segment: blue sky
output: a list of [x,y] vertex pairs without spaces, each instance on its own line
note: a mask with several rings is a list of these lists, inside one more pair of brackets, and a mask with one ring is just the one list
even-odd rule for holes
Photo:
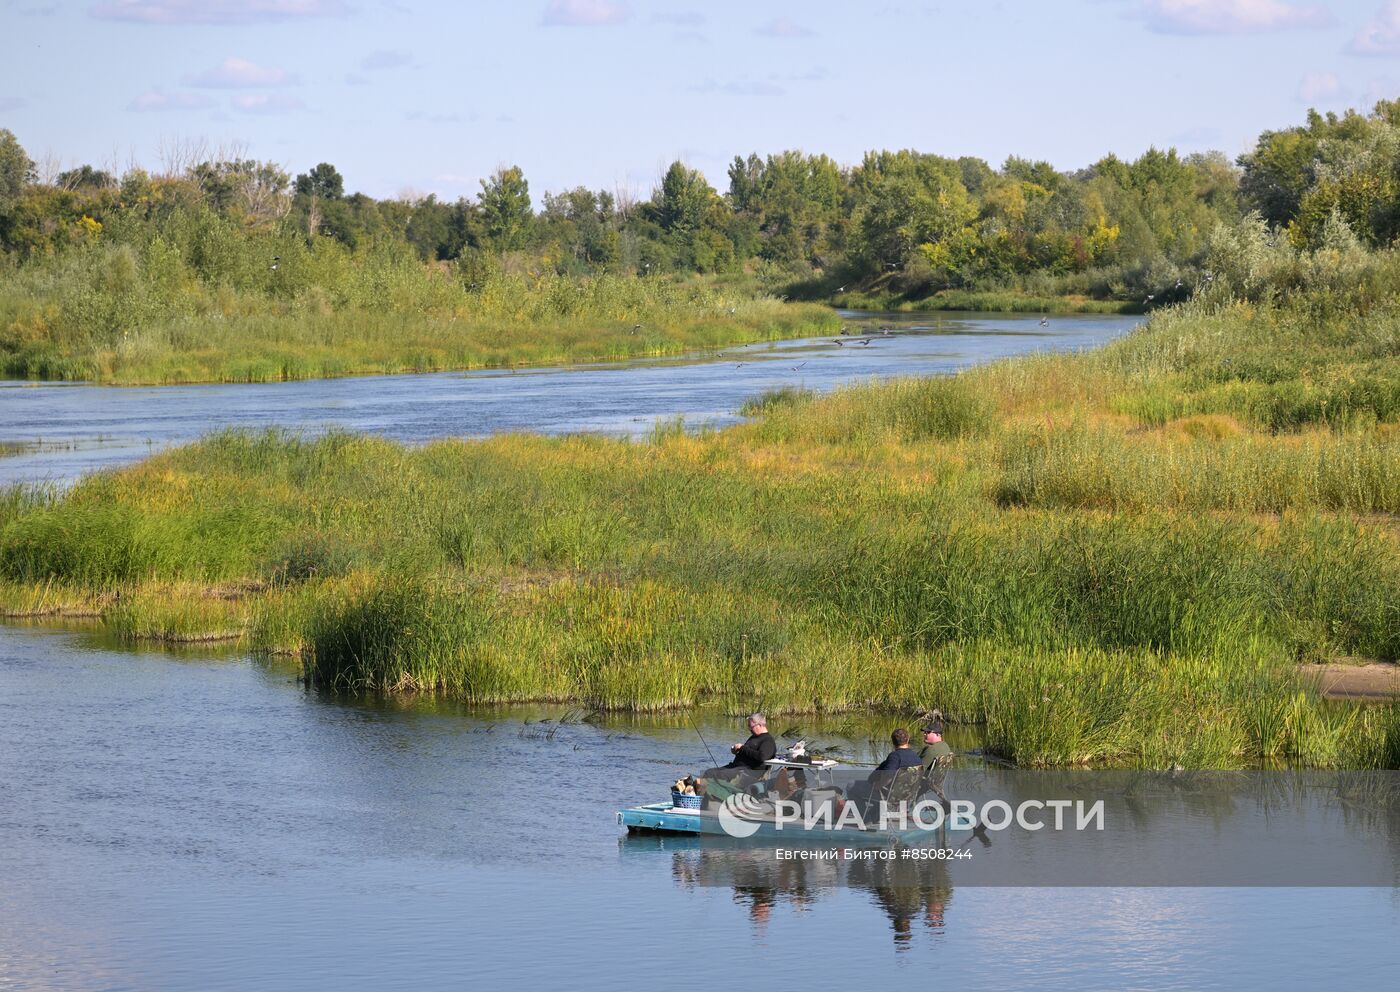
[[1400,0],[1003,0],[996,2],[827,3],[822,0],[533,0],[445,3],[404,0],[0,0],[0,126],[13,130],[33,157],[63,164],[156,165],[162,144],[203,139],[211,148],[238,142],[254,157],[278,161],[295,174],[325,159],[341,169],[348,187],[379,196],[433,192],[451,199],[478,191],[478,179],[502,164],[521,164],[535,195],[579,183],[646,194],[668,161],[682,157],[723,191],[733,155],[800,148],[856,163],[865,149],[901,147],[1001,161],[1012,152],[1077,168],[1110,151],[1133,157],[1151,144],[1240,153],[1261,129],[1297,124],[1308,106],[1337,110],[1400,94]]

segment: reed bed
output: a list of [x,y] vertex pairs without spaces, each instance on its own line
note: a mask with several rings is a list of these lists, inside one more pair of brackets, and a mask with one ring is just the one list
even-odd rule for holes
[[67,493],[13,492],[0,501],[0,602],[13,605],[86,597],[121,636],[172,641],[219,634],[261,651],[298,653],[312,683],[359,691],[435,693],[473,703],[552,701],[636,711],[712,706],[829,713],[938,706],[956,720],[981,725],[990,749],[1027,765],[1110,762],[1206,767],[1277,761],[1320,766],[1395,766],[1400,756],[1400,719],[1394,706],[1364,710],[1325,702],[1297,672],[1301,662],[1347,656],[1400,660],[1400,459],[1394,410],[1358,399],[1351,415],[1279,422],[1219,408],[1166,419],[1132,413],[1136,399],[1167,390],[1208,398],[1227,358],[1239,382],[1322,382],[1356,361],[1387,382],[1397,374],[1394,325],[1384,313],[1325,320],[1285,304],[1266,308],[1199,304],[1160,314],[1135,334],[1098,352],[1007,361],[952,377],[852,387],[822,398],[796,390],[755,398],[749,424],[695,435],[666,424],[645,441],[510,436],[409,448],[368,436],[227,432],[80,483]]
[[[224,258],[186,257],[158,239],[146,245],[101,244],[74,250],[47,264],[22,268],[0,284],[0,376],[147,385],[187,382],[261,382],[367,374],[586,362],[672,355],[750,342],[833,332],[839,321],[827,308],[725,289],[714,280],[697,277],[564,276],[498,273],[473,277],[446,267],[425,265],[409,253],[381,248],[352,254],[322,238],[313,249],[294,239],[265,246],[266,256],[245,245]],[[281,252],[276,270],[266,264],[272,252]]]

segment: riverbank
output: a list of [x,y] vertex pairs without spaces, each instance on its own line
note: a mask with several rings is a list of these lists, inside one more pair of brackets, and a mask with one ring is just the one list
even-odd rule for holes
[[1384,312],[1321,314],[1301,300],[1298,305],[1194,304],[1157,314],[1141,329],[1097,352],[1007,360],[950,377],[853,387],[819,399],[796,389],[770,397],[759,420],[719,432],[660,428],[647,442],[515,436],[405,448],[374,437],[223,433],[116,473],[89,477],[64,495],[10,491],[0,509],[0,601],[9,611],[86,610],[123,638],[175,641],[218,636],[258,651],[298,653],[313,683],[354,689],[430,691],[470,702],[563,701],[623,710],[759,705],[781,713],[939,707],[957,721],[980,724],[989,750],[1027,765],[1112,761],[1213,768],[1276,759],[1317,766],[1400,765],[1398,710],[1328,703],[1298,671],[1298,661],[1400,657],[1400,448],[1396,322]]
[[831,305],[845,309],[903,312],[938,311],[999,312],[1054,314],[1142,314],[1147,308],[1140,302],[1097,299],[1080,295],[1042,296],[1005,291],[943,290],[932,294],[911,296],[896,292],[859,292],[837,293],[830,297]]
[[1400,666],[1392,662],[1380,663],[1354,659],[1343,659],[1336,663],[1304,666],[1302,670],[1304,676],[1315,681],[1317,688],[1325,698],[1351,700],[1392,700],[1400,698]]
[[286,299],[264,292],[155,291],[133,275],[134,285],[114,288],[98,274],[56,276],[44,283],[45,271],[22,270],[0,293],[0,377],[122,385],[273,382],[362,375],[555,365],[673,356],[742,344],[834,333],[841,322],[829,308],[724,289],[713,280],[603,276],[591,278],[495,276],[478,285],[464,285],[453,274],[422,266],[385,265],[386,271],[348,269],[338,298],[309,285]]

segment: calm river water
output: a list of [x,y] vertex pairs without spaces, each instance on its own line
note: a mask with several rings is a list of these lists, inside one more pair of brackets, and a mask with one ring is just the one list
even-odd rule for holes
[[[890,888],[872,874],[832,888],[801,871],[708,873],[701,844],[622,837],[613,814],[621,806],[664,798],[666,782],[709,763],[695,730],[683,717],[558,723],[559,710],[472,711],[442,704],[353,700],[305,691],[288,668],[234,656],[119,650],[76,632],[0,626],[0,990],[163,990],[710,987],[869,988],[886,983],[972,988],[1144,989],[1389,987],[1400,964],[1400,904],[1393,889],[1140,889]],[[275,385],[124,389],[49,386],[0,388],[0,441],[44,442],[0,462],[4,480],[63,480],[226,425],[349,426],[408,440],[506,430],[642,432],[661,417],[726,422],[744,398],[785,382],[822,390],[865,377],[928,373],[1038,348],[1090,346],[1124,331],[1133,320],[983,316],[852,318],[901,328],[864,346],[816,341],[737,349],[723,360],[467,375],[402,376]],[[713,746],[735,739],[736,729],[709,721],[700,726]],[[860,750],[859,733],[825,726],[818,733]]]
[[[349,701],[302,690],[290,670],[239,658],[112,650],[65,632],[0,626],[0,989],[163,990],[527,988],[612,989],[660,985],[822,988],[923,984],[954,988],[1151,989],[1391,988],[1400,959],[1400,908],[1393,889],[1131,889],[887,888],[876,878],[832,888],[792,870],[706,876],[697,843],[621,837],[613,815],[620,806],[663,798],[669,780],[709,763],[695,732],[679,718],[602,724],[528,722],[560,711],[475,712],[440,705]],[[734,739],[734,726],[701,724],[712,745]]]
[[[277,426],[314,430],[333,425],[415,443],[445,436],[478,436],[507,431],[562,433],[593,431],[622,435],[647,433],[658,420],[683,416],[689,423],[733,423],[744,400],[771,388],[792,385],[822,391],[864,379],[946,372],[987,360],[1045,349],[1080,349],[1100,344],[1135,326],[1141,317],[1055,316],[1043,327],[1035,316],[964,314],[846,314],[850,330],[875,333],[869,344],[825,338],[735,347],[710,357],[553,369],[365,377],[287,383],[131,388],[0,382],[0,447],[19,445],[19,454],[0,458],[0,482],[71,481],[85,471],[139,459],[158,447],[188,441],[216,428]],[[889,336],[878,332],[883,324],[895,328]]]

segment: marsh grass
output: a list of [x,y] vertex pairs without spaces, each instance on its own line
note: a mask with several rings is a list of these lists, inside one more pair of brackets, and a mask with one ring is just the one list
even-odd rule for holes
[[781,408],[797,406],[806,407],[817,397],[814,391],[801,387],[786,385],[781,387],[770,389],[757,396],[745,400],[739,410],[740,414],[747,417],[755,417],[771,413]]
[[1228,510],[1250,513],[1277,513],[1295,509],[1321,509],[1366,514],[1400,514],[1400,479],[1393,470],[1400,461],[1400,433],[1382,437],[1373,432],[1346,433],[1313,432],[1284,439],[1230,433],[1227,427],[1217,437],[1210,424],[1180,424],[1181,432],[1149,432],[1134,438],[1131,447],[1123,444],[1123,431],[1104,424],[1076,423],[1062,427],[1008,432],[1001,451],[1002,477],[996,496],[1004,504],[1142,511],[1147,509]]
[[[1092,354],[1035,356],[935,379],[862,385],[819,398],[796,390],[755,399],[748,424],[696,434],[666,423],[644,441],[510,436],[409,448],[368,436],[224,432],[121,471],[86,478],[66,494],[13,492],[0,500],[0,600],[8,605],[88,601],[122,637],[173,640],[221,633],[256,651],[299,653],[312,683],[355,691],[434,693],[477,704],[542,700],[635,711],[708,706],[830,713],[939,707],[954,720],[982,725],[989,749],[1025,765],[1114,761],[1195,767],[1278,761],[1309,765],[1394,765],[1400,736],[1393,707],[1365,711],[1324,702],[1296,674],[1299,662],[1345,655],[1400,659],[1400,544],[1395,523],[1400,462],[1393,411],[1376,404],[1371,417],[1311,418],[1292,427],[1220,409],[1162,421],[1133,415],[1131,400],[1173,383],[1186,394],[1205,391],[1227,357],[1274,378],[1318,378],[1362,354],[1382,378],[1394,374],[1395,326],[1385,314],[1308,325],[1296,311],[1213,305],[1164,313],[1124,340]],[[1287,361],[1268,357],[1287,341]]]
[[[0,283],[0,375],[15,378],[86,380],[120,384],[199,382],[262,382],[365,374],[571,363],[673,355],[751,342],[833,332],[838,321],[825,307],[730,291],[712,279],[494,274],[469,283],[465,276],[383,248],[352,254],[332,242],[242,245],[219,265],[198,253],[188,258],[158,240],[146,245],[96,244],[76,249],[47,264],[23,267]],[[265,257],[280,251],[279,269],[269,270]]]

